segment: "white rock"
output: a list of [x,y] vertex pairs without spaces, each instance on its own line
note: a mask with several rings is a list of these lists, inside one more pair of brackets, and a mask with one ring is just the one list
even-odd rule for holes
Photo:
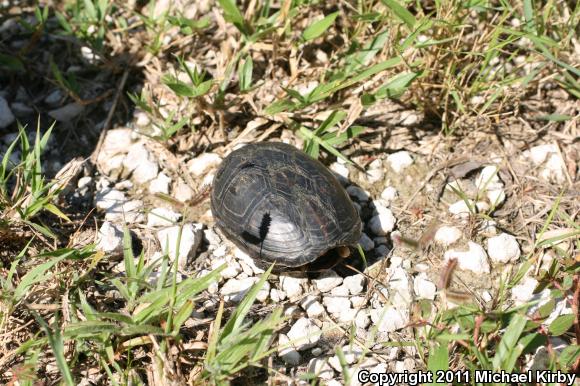
[[349,174],[349,170],[346,165],[337,162],[333,162],[329,167],[331,171],[333,171],[341,183],[347,183],[348,181]]
[[433,300],[435,296],[437,290],[435,284],[429,280],[426,273],[421,273],[415,277],[413,287],[414,285],[414,291],[418,298]]
[[203,231],[204,235],[204,241],[208,244],[215,247],[216,246],[222,243],[222,239],[221,238],[212,228],[208,228]]
[[441,226],[436,232],[434,238],[435,242],[444,246],[447,246],[452,244],[459,240],[462,236],[461,230],[456,227],[450,226]]
[[384,200],[390,205],[393,201],[397,199],[398,195],[397,191],[394,187],[390,186],[387,186],[382,192],[380,197]]
[[220,290],[220,294],[224,296],[224,300],[227,302],[239,303],[250,289],[259,279],[255,277],[248,277],[250,278],[238,279],[232,279],[228,280]]
[[160,208],[155,208],[148,213],[147,218],[147,226],[150,227],[173,226],[181,217],[181,214],[180,214],[168,209],[159,207]]
[[[189,223],[182,226],[172,226],[158,231],[157,236],[162,249],[172,261],[177,257],[178,265],[179,270],[183,270],[187,264],[189,258],[195,254],[203,238],[202,226],[199,224],[193,224]],[[179,240],[179,245],[177,244]]]
[[220,245],[220,246],[213,250],[212,255],[218,258],[224,257],[227,253],[227,246],[224,244]]
[[470,241],[468,243],[469,251],[463,251],[449,250],[444,255],[444,261],[446,262],[451,259],[457,259],[458,267],[463,270],[470,270],[476,273],[490,273],[490,267],[485,250],[478,244]]
[[130,147],[127,156],[123,162],[125,172],[132,173],[132,177],[137,183],[142,184],[154,179],[157,175],[159,170],[157,163],[151,160],[151,157],[148,151],[142,143],[137,143]]
[[369,326],[371,321],[368,314],[366,310],[362,310],[357,313],[355,320],[355,323],[356,327],[361,329],[365,329]]
[[406,151],[400,151],[395,153],[391,154],[387,157],[387,161],[390,165],[393,170],[397,173],[401,173],[405,169],[413,164],[413,159],[410,154]]
[[234,256],[241,261],[242,261],[251,268],[255,275],[260,275],[265,272],[263,269],[256,266],[255,261],[248,255],[243,251],[240,249],[236,247],[234,250]]
[[370,219],[369,224],[372,232],[377,235],[381,236],[386,235],[392,231],[396,223],[396,220],[391,210],[380,205],[375,204],[375,209],[377,214]]
[[98,209],[105,210],[116,207],[120,207],[127,200],[124,193],[114,189],[107,188],[96,192],[96,206]]
[[342,386],[342,383],[339,381],[335,379],[331,379],[326,382],[326,386]]
[[321,379],[327,380],[331,380],[334,376],[334,372],[333,370],[325,359],[317,358],[312,358],[308,365],[308,372],[313,374],[317,377]]
[[[15,102],[10,105],[10,107],[14,115],[21,117],[25,117],[29,115],[34,114],[34,109],[23,103],[19,102]],[[2,116],[2,108],[0,105],[0,117]],[[2,125],[2,121],[1,123],[2,118],[0,118],[0,127]]]
[[343,282],[343,278],[337,275],[335,271],[329,270],[321,274],[319,278],[313,280],[315,285],[320,292],[329,292],[334,288],[338,286]]
[[494,299],[493,298],[492,294],[488,291],[486,290],[482,292],[481,296],[483,301],[488,302],[489,302]]
[[1,96],[0,97],[0,129],[3,129],[11,125],[15,120],[15,118],[5,98]]
[[351,323],[355,321],[357,314],[357,310],[350,308],[343,308],[338,314],[338,321],[341,323]]
[[489,188],[493,188],[499,186],[500,188],[504,186],[500,179],[498,175],[499,169],[497,166],[493,165],[494,166],[487,166],[483,168],[481,172],[476,179],[475,183],[480,190],[488,190]]
[[317,318],[324,314],[324,308],[320,302],[319,302],[317,297],[312,295],[307,295],[309,296],[304,297],[300,302],[301,307],[305,310],[309,318]]
[[[224,258],[220,258],[212,261],[211,263],[212,271],[223,265],[227,266],[220,273],[221,277],[225,279],[230,279],[235,277],[242,272],[242,268],[241,268],[240,264],[235,261],[229,261]],[[268,290],[269,292],[269,285]]]
[[280,290],[273,288],[270,292],[270,297],[274,303],[278,303],[286,299],[286,293]]
[[294,347],[290,342],[290,339],[284,334],[280,334],[278,338],[278,354],[286,364],[293,366],[297,366],[301,361],[301,355]]
[[487,239],[487,250],[490,258],[493,262],[502,263],[514,262],[519,258],[521,253],[519,245],[515,237],[505,233],[500,234],[500,235]]
[[189,161],[187,164],[188,169],[192,175],[196,176],[200,176],[206,174],[210,169],[218,166],[221,162],[221,157],[214,153],[202,153],[197,157]]
[[187,184],[181,181],[179,182],[178,182],[173,191],[173,197],[177,200],[183,203],[184,203],[192,199],[194,193],[192,188]]
[[334,288],[330,291],[330,294],[331,296],[348,297],[349,293],[349,291],[347,287],[344,284]]
[[307,283],[307,279],[298,278],[287,276],[280,276],[280,284],[282,289],[286,294],[291,301],[298,299],[302,295],[303,291],[302,285]]
[[565,173],[566,164],[560,155],[557,144],[546,144],[534,147],[523,153],[526,157],[531,158],[532,162],[537,166],[544,164],[544,168],[540,172],[540,177],[546,181],[565,182],[566,178]]
[[505,201],[506,197],[506,195],[503,189],[494,189],[492,190],[487,190],[486,195],[490,203],[495,207],[499,206],[501,204]]
[[321,333],[321,329],[315,324],[313,320],[306,318],[301,318],[296,321],[292,326],[287,334],[287,335],[291,342],[298,351],[302,351],[315,346],[320,339]]
[[365,252],[368,252],[374,249],[375,246],[373,241],[367,234],[363,232],[360,239],[359,238],[359,243]]
[[558,154],[558,149],[556,144],[546,144],[533,147],[523,153],[524,156],[531,159],[535,166],[540,165],[546,161],[552,154]]
[[366,298],[363,296],[351,296],[350,299],[353,307],[359,309],[357,308],[362,308],[366,303]]
[[148,188],[149,192],[153,194],[158,193],[169,194],[169,187],[171,183],[171,178],[166,175],[166,174],[162,172],[157,175],[157,177],[150,181]]
[[513,287],[511,291],[511,295],[515,302],[515,305],[518,306],[527,302],[532,299],[534,291],[538,284],[538,281],[530,277],[525,277],[519,284]]
[[261,302],[266,302],[269,297],[270,289],[270,283],[267,281],[265,281],[262,287],[258,292],[256,296],[256,299]]
[[323,303],[329,313],[338,315],[345,308],[350,308],[350,300],[344,297],[324,296],[323,299]]
[[57,121],[62,122],[69,122],[72,120],[84,111],[84,106],[75,102],[66,105],[57,109],[52,110],[48,112],[48,115]]
[[81,177],[77,182],[77,187],[80,189],[86,188],[87,187],[93,182],[93,178],[89,176],[84,176],[86,177]]
[[366,172],[366,176],[369,183],[375,183],[382,180],[384,177],[384,171],[381,169],[370,169]]
[[392,332],[402,328],[406,326],[409,321],[409,319],[406,313],[393,307],[390,306],[379,309],[374,309],[370,311],[372,321],[377,325],[380,332]]
[[409,277],[405,269],[401,267],[390,268],[390,275],[388,284],[389,286],[389,292],[391,295],[390,299],[392,305],[398,307],[402,308],[406,308],[410,305],[412,301],[412,297],[410,285]]
[[343,286],[347,287],[351,295],[356,295],[360,294],[363,290],[364,285],[365,281],[365,277],[361,274],[356,274],[354,275],[345,277]]
[[470,207],[477,212],[481,212],[489,209],[489,205],[484,202],[476,202],[476,203],[472,200],[468,198],[469,207],[464,200],[460,200],[449,206],[449,212],[453,214],[464,218],[468,217],[471,212]]
[[123,253],[123,228],[116,226],[110,222],[105,221],[100,228],[97,237],[96,249],[102,251],[106,253]]
[[369,192],[368,192],[361,188],[357,186],[351,185],[346,188],[347,193],[352,197],[356,198],[358,201],[365,202],[369,200],[370,196]]

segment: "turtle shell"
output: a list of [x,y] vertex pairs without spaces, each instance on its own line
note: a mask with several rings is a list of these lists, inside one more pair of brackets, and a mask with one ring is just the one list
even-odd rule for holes
[[352,246],[357,244],[361,235],[361,220],[348,195],[337,179],[323,164],[292,146],[283,143],[262,142],[247,145],[233,152],[224,159],[214,179],[211,197],[211,209],[219,229],[239,247],[256,260],[286,267],[300,267],[313,262],[330,251],[342,246]]

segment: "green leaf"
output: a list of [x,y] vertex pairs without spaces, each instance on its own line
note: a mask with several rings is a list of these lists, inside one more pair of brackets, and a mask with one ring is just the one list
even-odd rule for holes
[[54,329],[54,333],[52,330],[44,320],[44,319],[35,312],[32,313],[38,323],[44,331],[47,336],[49,345],[51,346],[57,365],[63,377],[65,384],[71,386],[76,385],[70,369],[66,360],[64,352],[64,342],[63,337],[59,328],[57,320],[55,320],[56,327]]
[[18,301],[26,294],[31,286],[35,284],[46,280],[50,276],[45,273],[63,259],[67,257],[66,254],[46,262],[35,267],[29,271],[23,276],[14,293],[14,298]]
[[333,24],[339,13],[340,12],[335,12],[328,15],[321,20],[315,22],[309,26],[303,31],[302,36],[303,41],[309,41],[314,39],[320,36]]
[[239,65],[238,74],[240,91],[244,92],[250,89],[252,83],[253,67],[253,60],[249,54],[246,59],[241,63]]
[[255,300],[258,293],[262,288],[274,266],[272,264],[269,269],[264,273],[262,275],[259,281],[255,284],[250,289],[231,316],[229,320],[226,324],[221,334],[220,340],[239,330],[246,316]]
[[44,205],[44,207],[45,209],[59,217],[64,220],[70,223],[71,222],[72,222],[68,216],[67,216],[61,211],[55,205],[51,203],[48,203]]
[[418,77],[419,73],[411,72],[397,75],[396,77],[390,80],[387,84],[383,86],[375,93],[375,97],[380,99],[387,98],[395,98],[403,94],[408,88],[412,81]]
[[414,16],[405,8],[399,4],[396,0],[381,0],[383,4],[390,8],[392,12],[412,30],[416,24],[416,20]]
[[496,353],[493,359],[493,369],[496,371],[504,370],[510,372],[513,368],[515,361],[512,354],[516,349],[517,343],[522,333],[527,322],[527,318],[517,313],[511,320],[505,331],[496,351]]
[[566,314],[558,317],[550,324],[549,329],[550,333],[555,336],[559,336],[563,334],[569,330],[574,323],[575,315],[571,314]]
[[243,16],[237,7],[234,0],[218,0],[218,2],[224,12],[224,16],[225,20],[234,24],[244,35],[248,35],[248,31],[246,23]]
[[[427,368],[430,372],[434,374],[438,371],[443,371],[448,370],[449,366],[449,355],[448,351],[447,342],[444,341],[438,344],[434,343],[431,345]],[[434,382],[429,385],[437,385]]]
[[574,117],[567,115],[554,113],[554,114],[545,115],[537,117],[536,119],[541,120],[551,121],[558,122],[571,120]]
[[296,103],[287,98],[286,98],[275,101],[271,104],[264,110],[264,114],[269,115],[275,115],[287,111],[293,111],[297,107]]
[[571,368],[580,356],[580,345],[571,345],[564,348],[564,350],[560,353],[559,358],[561,364],[563,368]]

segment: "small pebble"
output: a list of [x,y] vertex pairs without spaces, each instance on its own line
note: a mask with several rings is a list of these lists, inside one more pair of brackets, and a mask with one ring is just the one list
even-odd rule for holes
[[406,151],[401,151],[391,154],[387,157],[387,161],[391,167],[396,173],[400,173],[409,166],[413,164],[413,159],[410,154]]
[[454,243],[459,240],[462,236],[461,230],[456,227],[450,226],[441,226],[437,231],[434,237],[435,242],[441,245],[446,246],[450,245]]
[[447,261],[451,259],[457,259],[459,269],[466,270],[470,270],[476,273],[490,273],[490,267],[485,250],[478,244],[470,241],[468,243],[469,251],[448,250],[444,255],[444,260]]
[[314,347],[321,337],[321,330],[312,319],[306,318],[299,318],[292,326],[287,334],[287,336],[298,351],[302,351]]
[[519,245],[515,237],[505,233],[500,234],[500,235],[487,239],[487,250],[491,260],[496,263],[505,263],[517,261],[521,254]]
[[381,199],[385,200],[388,204],[390,204],[395,200],[397,199],[398,195],[397,191],[394,187],[390,186],[387,186],[381,193]]
[[335,271],[329,270],[321,274],[319,278],[313,280],[315,285],[320,292],[328,292],[342,283],[343,278],[337,275]]
[[239,303],[250,289],[259,279],[254,277],[242,279],[232,279],[228,280],[220,290],[220,294],[224,296],[224,300],[227,302]]

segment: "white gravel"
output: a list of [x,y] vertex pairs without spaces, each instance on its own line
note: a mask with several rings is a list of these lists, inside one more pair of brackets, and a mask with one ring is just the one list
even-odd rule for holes
[[344,284],[343,284],[349,291],[351,295],[357,295],[361,293],[362,293],[364,287],[365,281],[365,277],[361,274],[356,274],[354,275],[345,277],[344,280]]
[[227,302],[239,303],[250,289],[259,279],[255,277],[249,277],[242,279],[231,279],[225,282],[223,286],[220,290],[220,294],[225,297],[223,299]]
[[435,296],[437,290],[435,284],[429,280],[426,273],[419,273],[414,279],[413,285],[414,291],[418,299],[419,298],[433,300]]
[[98,233],[97,238],[96,249],[102,251],[106,253],[119,253],[119,254],[123,252],[123,231],[122,227],[117,226],[106,220],[101,226]]
[[399,151],[391,154],[387,157],[387,161],[391,167],[396,173],[400,173],[408,167],[412,165],[414,161],[412,157],[409,152],[405,151]]
[[144,184],[152,180],[157,176],[159,169],[157,163],[152,160],[152,157],[142,142],[131,145],[131,146],[126,157],[123,162],[125,176],[128,172],[132,174],[132,179],[139,184]]
[[150,181],[148,188],[149,192],[152,194],[158,193],[169,194],[169,189],[171,182],[171,178],[166,175],[166,174],[162,172],[157,175],[157,177]]
[[221,157],[214,153],[202,153],[197,157],[191,160],[187,164],[188,170],[196,177],[204,175],[211,169],[217,167],[221,162]]
[[158,207],[160,208],[155,208],[148,213],[147,218],[147,226],[150,227],[173,226],[181,217],[181,214],[175,212],[169,209]]
[[313,374],[317,377],[324,380],[329,380],[333,379],[334,375],[334,371],[333,370],[326,359],[320,358],[312,358],[308,365],[308,372]]
[[[182,270],[187,266],[188,259],[194,256],[203,238],[202,225],[198,224],[188,223],[181,226],[173,226],[157,231],[157,237],[162,249],[169,257],[172,261],[177,256],[179,269]],[[177,244],[179,240],[179,246]]]
[[519,245],[515,237],[505,233],[500,234],[500,235],[487,239],[487,251],[492,262],[499,263],[505,263],[517,261],[521,254]]
[[337,275],[335,271],[329,270],[321,274],[319,278],[312,280],[317,289],[321,292],[328,292],[342,283],[343,278]]
[[297,320],[292,326],[287,334],[287,336],[298,351],[302,351],[314,347],[321,337],[321,330],[313,320],[304,317]]
[[317,318],[323,315],[325,310],[321,303],[319,302],[317,297],[313,295],[306,295],[300,302],[301,307],[305,310],[309,318]]
[[410,321],[406,312],[391,306],[388,306],[380,309],[374,309],[370,311],[370,315],[373,323],[378,326],[378,330],[381,332],[392,332],[402,328]]
[[479,244],[469,241],[468,244],[468,251],[450,250],[444,254],[444,260],[447,261],[451,259],[457,259],[459,269],[466,270],[470,270],[476,273],[490,273],[490,267],[485,250]]
[[441,226],[437,231],[434,237],[435,242],[439,244],[444,246],[448,246],[458,241],[462,236],[461,230],[456,227],[452,226]]
[[372,232],[376,235],[381,236],[389,234],[394,228],[396,223],[396,220],[391,210],[381,205],[375,204],[375,210],[377,214],[372,217],[369,222],[370,227]]
[[303,293],[303,288],[301,287],[307,283],[307,279],[291,277],[289,276],[280,276],[280,282],[281,288],[286,294],[291,301],[295,301],[301,297]]
[[390,205],[392,202],[398,198],[398,194],[397,190],[393,187],[391,186],[387,186],[381,193],[380,197],[386,202]]

